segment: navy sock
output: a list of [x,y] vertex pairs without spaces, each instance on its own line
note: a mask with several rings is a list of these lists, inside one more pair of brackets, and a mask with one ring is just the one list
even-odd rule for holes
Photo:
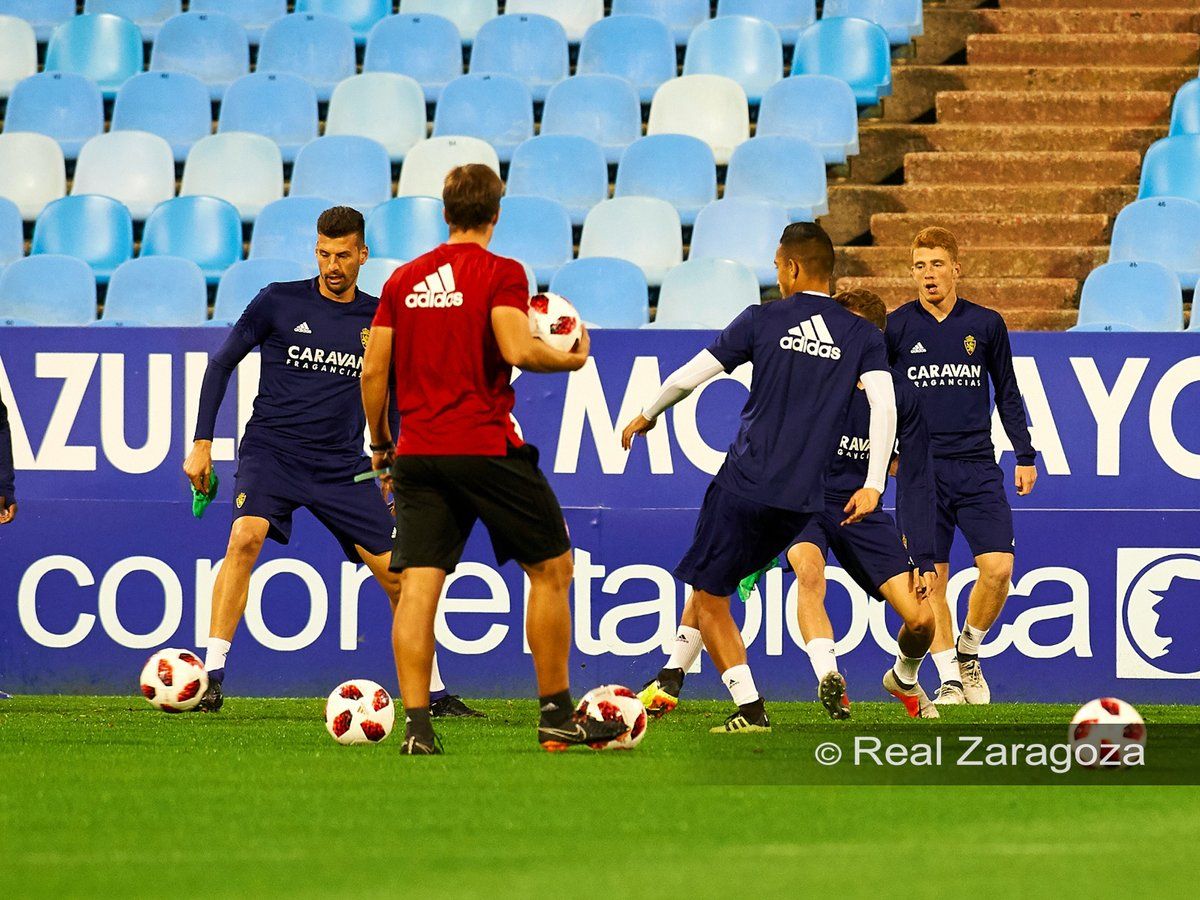
[[431,704],[449,695],[449,691],[444,688],[430,693],[430,702]]
[[210,684],[212,683],[221,684],[225,675],[225,667],[220,668],[207,671]]

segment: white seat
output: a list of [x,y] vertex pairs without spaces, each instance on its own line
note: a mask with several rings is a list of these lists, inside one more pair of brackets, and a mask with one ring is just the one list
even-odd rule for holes
[[23,19],[7,15],[0,15],[0,98],[7,97],[19,80],[37,73],[37,44],[33,27]]
[[739,262],[726,259],[699,259],[686,262],[670,270],[664,279],[659,297],[655,322],[661,327],[688,327],[695,324],[714,329],[723,329],[748,306],[760,303],[759,284],[754,272]]
[[720,75],[688,75],[665,82],[655,93],[650,112],[647,134],[673,133],[690,135],[706,142],[712,149],[717,165],[727,165],[735,148],[750,137],[748,101],[744,90],[736,81]]
[[581,42],[588,28],[604,16],[604,0],[508,0],[505,7],[505,14],[534,14],[543,15],[554,19],[562,25],[570,43],[576,44]]
[[228,201],[238,208],[243,221],[252,221],[265,205],[283,196],[283,164],[279,148],[269,137],[245,132],[223,132],[203,138],[194,145],[185,164],[180,195],[212,195]]
[[426,137],[426,104],[423,90],[416,80],[400,74],[384,72],[368,72],[344,80],[334,89],[328,109],[325,134],[362,136],[376,140],[386,148],[392,161],[400,161],[415,144]]
[[157,204],[175,196],[175,178],[174,155],[170,145],[163,137],[147,132],[131,130],[97,135],[86,142],[80,151],[71,191],[72,195],[102,194],[125,204],[134,220],[145,220]]
[[650,286],[660,285],[667,271],[682,262],[682,235],[679,214],[669,202],[656,198],[629,196],[604,201],[592,208],[585,221],[580,244],[579,257],[613,257],[630,261],[641,268]]
[[65,196],[66,190],[65,162],[61,146],[52,138],[39,133],[27,132],[7,132],[0,135],[0,196],[12,201],[20,211],[23,220],[33,221],[48,203]]
[[368,295],[379,297],[385,284],[395,270],[403,264],[402,260],[380,257],[372,257],[360,268],[357,283],[357,288]]
[[487,165],[499,174],[499,159],[496,150],[483,139],[465,136],[443,136],[428,139],[417,144],[409,151],[400,174],[397,196],[426,196],[441,197],[445,178],[450,170],[458,166],[474,163]]

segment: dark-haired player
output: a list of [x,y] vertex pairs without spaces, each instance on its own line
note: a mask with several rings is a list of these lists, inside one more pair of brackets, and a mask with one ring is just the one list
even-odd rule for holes
[[[353,478],[371,467],[362,450],[364,426],[359,383],[366,337],[378,300],[356,289],[358,271],[368,256],[362,215],[350,207],[332,207],[317,220],[315,253],[320,275],[308,280],[268,284],[251,302],[211,359],[203,381],[193,447],[183,467],[195,488],[207,492],[212,471],[211,446],[218,410],[233,370],[254,348],[261,348],[261,374],[258,394],[240,444],[234,496],[234,519],[225,556],[214,585],[206,665],[210,686],[197,709],[204,711],[220,710],[226,657],[246,605],[251,573],[267,536],[284,544],[289,541],[294,510],[305,506],[335,536],[350,562],[365,562],[394,605],[399,593],[399,579],[387,569],[393,527],[390,512],[379,490],[371,482],[355,483]],[[478,716],[441,685],[432,710],[435,715]]]

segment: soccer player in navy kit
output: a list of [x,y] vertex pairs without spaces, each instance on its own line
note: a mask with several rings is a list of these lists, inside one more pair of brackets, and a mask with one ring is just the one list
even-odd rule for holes
[[[1015,377],[1007,328],[1001,314],[958,297],[955,286],[960,275],[957,240],[947,229],[924,228],[912,241],[912,271],[919,297],[889,314],[886,335],[889,357],[897,373],[919,390],[931,436],[938,501],[935,547],[938,576],[932,599],[938,625],[931,651],[942,682],[936,704],[990,703],[990,692],[978,661],[979,645],[1004,608],[1013,571],[1014,543],[1012,514],[991,437],[991,382],[1000,419],[1016,454],[1015,484],[1018,496],[1029,495],[1037,479],[1036,452],[1030,440],[1023,403]],[[946,598],[950,550],[956,526],[966,538],[979,571],[960,636],[954,640],[952,619]]]
[[[15,497],[15,467],[14,469],[10,429],[7,410],[2,398],[0,398],[0,525],[8,524],[14,521],[17,511],[17,505]],[[0,700],[11,699],[10,695],[0,690]]]

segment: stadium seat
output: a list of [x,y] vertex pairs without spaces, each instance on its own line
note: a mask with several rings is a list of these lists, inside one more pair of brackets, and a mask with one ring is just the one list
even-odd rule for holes
[[1107,262],[1091,272],[1083,284],[1079,308],[1078,325],[1093,325],[1100,323],[1124,324],[1145,332],[1183,331],[1183,303],[1181,286],[1175,273],[1161,264],[1147,261],[1127,262]]
[[71,326],[86,325],[96,320],[96,284],[91,269],[81,260],[62,255],[38,255],[18,260],[0,270],[0,319],[25,320],[42,326]]
[[748,306],[758,304],[760,300],[759,284],[753,272],[741,263],[725,258],[691,259],[671,270],[664,280],[659,296],[655,320],[658,327],[698,327],[710,329],[723,329]]
[[370,296],[379,297],[385,284],[396,269],[403,264],[402,260],[372,256],[361,267],[358,274],[357,289]]
[[164,24],[151,50],[149,70],[154,71],[168,71],[193,75],[205,83],[213,100],[221,100],[231,83],[249,72],[249,42],[244,30],[232,17],[219,13],[189,12],[172,18]]
[[224,132],[204,138],[196,143],[186,161],[179,195],[208,195],[227,200],[237,207],[244,222],[253,221],[266,204],[283,196],[283,164],[279,149],[273,141],[261,135],[242,132]]
[[1175,272],[1184,290],[1194,290],[1200,277],[1200,202],[1181,198],[1165,197],[1137,200],[1120,211],[1113,226],[1109,262],[1130,261],[1150,261],[1160,263]]
[[480,29],[471,52],[470,69],[471,74],[503,74],[515,77],[527,86],[536,102],[544,102],[551,86],[566,78],[569,73],[568,43],[564,29],[556,20],[540,15],[504,15],[488,21]]
[[1200,310],[1197,310],[1193,300],[1193,307],[1187,329],[1188,332],[1195,332],[1200,333]]
[[8,97],[18,82],[38,72],[37,43],[33,27],[23,19],[8,15],[0,14],[0,98]]
[[265,258],[254,258],[234,263],[221,277],[216,294],[211,325],[231,324],[239,318],[246,307],[263,288],[272,283],[303,280],[316,275],[316,264],[311,260],[306,264],[292,260]]
[[173,16],[180,15],[182,8],[181,0],[84,0],[84,13],[106,13],[121,16],[132,21],[140,27],[144,42],[154,41],[164,22]]
[[891,93],[891,55],[886,33],[876,24],[862,19],[849,18],[821,19],[800,34],[792,61],[792,75],[813,74],[829,75],[847,82],[853,90],[859,107],[873,106]]
[[555,200],[566,208],[573,225],[582,225],[589,210],[608,197],[608,168],[603,154],[598,145],[586,138],[567,134],[542,134],[519,145],[513,155],[508,174],[506,194],[510,196],[534,196]]
[[824,156],[816,146],[801,138],[777,135],[755,138],[740,145],[731,158],[726,176],[724,196],[772,200],[786,207],[788,216],[793,221],[812,222],[829,211]]
[[390,16],[380,22],[372,31],[368,39],[363,66],[364,72],[390,72],[411,77],[421,85],[428,103],[435,103],[447,83],[463,74],[462,42],[453,22],[436,14]]
[[76,159],[84,142],[104,131],[103,98],[95,85],[84,76],[61,72],[45,72],[27,78],[17,84],[8,101],[4,118],[4,131],[9,132],[36,132],[55,138],[67,159]]
[[570,43],[577,44],[582,40],[589,27],[604,18],[604,0],[507,0],[505,7],[505,15],[521,14],[526,15],[533,14],[545,16],[555,19],[563,28]]
[[289,192],[291,196],[323,197],[331,202],[327,205],[345,205],[353,207],[366,214],[392,197],[391,166],[387,152],[382,145],[372,139],[349,135],[333,135],[319,138],[305,145],[296,157]]
[[400,162],[411,147],[426,137],[426,105],[424,93],[419,83],[410,77],[388,72],[368,72],[342,81],[334,90],[329,104],[325,129],[325,135],[357,135],[375,140],[384,146],[393,162]]
[[644,275],[639,267],[623,259],[594,257],[569,261],[553,276],[549,290],[570,300],[588,327],[611,328],[639,328],[649,321],[648,289]]
[[698,74],[719,75],[731,78],[742,86],[750,102],[756,104],[760,102],[764,93],[783,77],[783,49],[778,31],[768,22],[743,16],[728,16],[703,22],[696,27],[688,41],[683,70],[684,76]]
[[1074,332],[1103,333],[1134,333],[1139,330],[1127,324],[1121,323],[1094,322],[1085,324],[1077,324],[1067,329],[1067,331]]
[[31,246],[31,255],[51,254],[70,256],[87,262],[99,284],[107,283],[115,269],[133,256],[134,244],[133,221],[128,209],[118,201],[103,195],[85,194],[65,197],[48,204],[36,221]]
[[784,44],[789,45],[795,44],[799,33],[815,21],[815,0],[718,0],[717,9],[717,16],[747,16],[767,21],[776,27]]
[[326,199],[315,197],[290,196],[273,202],[264,207],[254,225],[248,257],[291,260],[315,268],[316,224],[319,216],[331,205]]
[[103,194],[124,203],[135,220],[144,221],[158,203],[175,195],[175,174],[174,157],[169,144],[160,136],[140,131],[116,131],[91,138],[81,149],[75,170],[71,194]]
[[501,162],[508,162],[517,145],[533,136],[534,125],[533,102],[529,91],[521,81],[510,76],[496,74],[482,75],[463,75],[447,84],[437,105],[433,126],[433,137],[464,135],[484,139],[495,148]]
[[756,137],[783,135],[805,139],[820,148],[827,165],[845,164],[849,156],[858,155],[859,148],[857,103],[853,92],[845,80],[825,75],[797,75],[778,82],[764,94],[757,122]]
[[822,13],[822,18],[854,17],[871,21],[885,30],[890,44],[894,46],[902,46],[923,33],[923,15],[922,0],[825,0]]
[[580,47],[577,68],[579,74],[601,74],[620,77],[634,85],[641,103],[649,103],[658,87],[664,82],[675,77],[677,73],[676,51],[671,32],[664,23],[646,16],[616,16],[600,20],[589,28]]
[[781,205],[765,200],[735,197],[719,200],[707,206],[698,214],[693,232],[689,255],[690,260],[718,258],[730,259],[740,262],[754,272],[761,287],[776,284],[777,274],[773,261],[783,231],[789,223],[787,209]]
[[748,103],[745,92],[737,82],[719,75],[687,75],[664,83],[655,94],[649,117],[647,134],[687,134],[704,141],[711,147],[717,165],[726,165],[734,149],[750,136]]
[[24,246],[23,225],[20,211],[14,202],[0,196],[0,270],[5,265],[22,256],[24,252]]
[[33,221],[48,203],[65,195],[66,189],[65,161],[59,144],[48,136],[30,132],[6,132],[0,135],[0,197],[9,199],[17,206],[24,220]]
[[1174,98],[1170,124],[1169,136],[1174,136],[1188,134],[1200,134],[1200,77],[1187,82],[1181,86]]
[[659,20],[671,28],[674,39],[677,46],[685,45],[693,28],[710,17],[710,0],[613,0],[611,14],[614,16],[631,14],[648,16]]
[[525,196],[509,196],[502,199],[500,216],[489,249],[494,253],[520,260],[533,268],[539,285],[548,285],[554,274],[573,257],[573,242],[571,221],[565,208],[556,201],[541,197]]
[[542,115],[540,134],[545,135],[572,135],[587,138],[600,146],[607,162],[611,164],[618,162],[626,147],[642,135],[641,108],[637,94],[626,80],[611,75],[583,74],[566,79],[550,89]]
[[622,197],[602,202],[591,210],[584,224],[579,252],[580,257],[616,257],[633,263],[641,268],[649,286],[659,286],[668,269],[682,262],[682,242],[681,225],[678,214],[667,201],[649,197]]
[[150,132],[163,138],[170,144],[176,163],[182,163],[195,142],[212,133],[212,112],[209,89],[203,82],[193,76],[181,73],[161,72],[143,73],[128,80],[118,92],[113,112],[112,130],[132,130]]
[[242,254],[242,226],[237,209],[228,202],[214,197],[184,196],[164,202],[154,210],[145,224],[139,256],[174,256],[189,259],[199,265],[209,284],[217,284],[223,272],[240,259]]
[[129,260],[118,267],[110,282],[101,319],[102,323],[153,326],[202,326],[207,319],[207,291],[204,277],[199,267],[190,260],[167,256],[155,256]]
[[627,149],[621,159],[615,183],[614,196],[641,196],[656,197],[671,203],[678,213],[683,226],[692,226],[700,209],[717,198],[716,167],[712,151],[707,144],[697,138],[679,134],[656,134],[640,138]]
[[500,165],[496,150],[487,142],[477,138],[463,136],[459,137],[438,137],[419,142],[410,151],[401,170],[397,192],[398,196],[426,196],[441,197],[445,178],[452,168],[471,163],[481,163],[487,165],[499,174]]
[[69,72],[87,77],[98,86],[106,98],[114,97],[119,87],[130,77],[142,71],[143,47],[140,29],[130,20],[107,14],[86,14],[70,18],[54,30],[47,49],[44,70]]
[[468,45],[472,44],[479,29],[484,23],[498,15],[498,0],[400,0],[399,14],[434,14],[447,18],[455,25],[461,36],[462,43]]
[[237,0],[233,3],[228,0],[189,0],[188,8],[190,12],[220,12],[230,16],[243,27],[251,44],[258,45],[261,41],[266,29],[271,23],[287,14],[287,0]]
[[407,262],[431,250],[448,239],[449,234],[440,198],[426,196],[407,196],[393,199],[377,207],[366,220],[366,240],[373,256],[392,258]]
[[341,20],[350,27],[357,44],[364,45],[368,35],[376,23],[392,13],[393,9],[391,0],[296,0],[295,9],[296,13],[312,13],[323,14]]
[[264,35],[258,54],[256,71],[294,74],[305,79],[313,86],[320,101],[327,101],[337,83],[357,73],[357,66],[354,36],[348,24],[328,16],[309,13],[296,13],[282,17],[270,25]]
[[256,72],[238,79],[229,87],[221,104],[218,125],[218,132],[249,132],[267,137],[277,144],[284,163],[292,163],[302,146],[318,137],[319,126],[317,97],[312,85],[297,75]]
[[1200,135],[1189,135],[1185,134],[1161,139],[1152,144],[1145,154],[1140,180],[1139,199],[1151,197],[1180,197],[1200,202]]
[[32,26],[37,41],[45,43],[49,40],[55,28],[74,16],[78,10],[76,0],[0,0],[0,14],[22,19]]

